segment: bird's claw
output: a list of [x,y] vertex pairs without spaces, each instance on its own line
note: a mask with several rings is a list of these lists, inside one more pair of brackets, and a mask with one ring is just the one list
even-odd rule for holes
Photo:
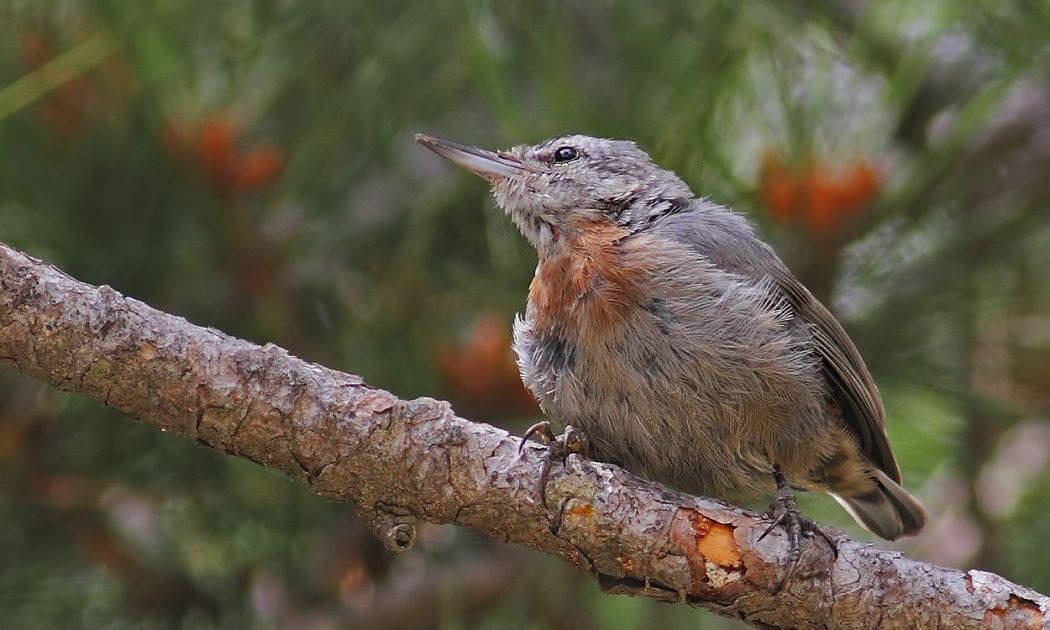
[[788,538],[788,550],[787,565],[781,578],[773,592],[779,592],[794,575],[798,567],[801,558],[800,543],[803,519],[799,511],[794,496],[789,492],[782,492],[779,488],[771,503],[768,514],[773,520],[757,540],[762,540],[777,527],[783,525]]
[[546,505],[546,487],[552,462],[557,461],[563,464],[570,454],[576,454],[586,459],[590,459],[590,444],[584,433],[568,425],[562,435],[555,435],[549,421],[542,421],[534,424],[528,428],[523,436],[519,445],[519,454],[522,453],[528,438],[534,435],[538,437],[540,441],[547,445],[547,450],[541,470],[539,482],[539,491],[541,502]]
[[551,422],[544,420],[531,425],[522,436],[518,448],[519,456],[523,451],[525,446],[529,438],[535,435],[545,444],[549,445],[557,439],[553,432]]
[[776,528],[782,525],[788,537],[788,551],[787,566],[773,593],[780,592],[797,571],[801,557],[801,534],[811,535],[818,534],[828,542],[833,551],[837,554],[837,545],[816,523],[802,516],[790,486],[778,466],[773,472],[777,483],[777,490],[772,500],[767,515],[773,520],[756,540],[761,541]]

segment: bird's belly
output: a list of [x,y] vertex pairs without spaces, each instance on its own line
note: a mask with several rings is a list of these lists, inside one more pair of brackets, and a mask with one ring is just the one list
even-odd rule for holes
[[793,374],[785,365],[756,365],[754,348],[721,344],[717,347],[689,336],[677,336],[643,321],[604,339],[568,340],[553,334],[532,336],[516,334],[522,374],[553,421],[563,426],[569,423],[588,434],[596,459],[615,463],[643,477],[693,493],[726,498],[743,498],[772,489],[770,472],[775,462],[799,474],[814,467],[822,452],[821,442],[827,426],[812,373]]

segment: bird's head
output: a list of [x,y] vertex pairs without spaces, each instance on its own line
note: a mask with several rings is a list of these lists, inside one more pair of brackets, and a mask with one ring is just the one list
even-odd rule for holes
[[578,231],[594,225],[615,224],[630,231],[642,225],[648,219],[693,196],[688,186],[672,172],[656,166],[648,155],[632,142],[573,135],[556,137],[534,145],[521,145],[495,152],[420,134],[415,137],[417,142],[489,181],[498,204],[502,207],[541,256],[554,255]]

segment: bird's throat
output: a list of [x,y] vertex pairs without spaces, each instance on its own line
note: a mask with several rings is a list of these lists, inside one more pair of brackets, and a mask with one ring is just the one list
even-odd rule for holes
[[639,282],[648,271],[648,264],[626,261],[621,242],[627,231],[620,226],[607,222],[590,222],[561,231],[562,240],[556,252],[542,256],[528,294],[535,325],[543,329],[557,329],[585,336],[607,333],[619,329],[628,308],[641,302],[643,297]]

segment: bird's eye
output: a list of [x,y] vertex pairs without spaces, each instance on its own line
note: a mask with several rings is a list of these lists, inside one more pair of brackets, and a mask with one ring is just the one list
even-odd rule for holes
[[578,158],[580,154],[576,148],[569,146],[562,146],[554,151],[553,156],[554,163],[562,163],[569,162]]

